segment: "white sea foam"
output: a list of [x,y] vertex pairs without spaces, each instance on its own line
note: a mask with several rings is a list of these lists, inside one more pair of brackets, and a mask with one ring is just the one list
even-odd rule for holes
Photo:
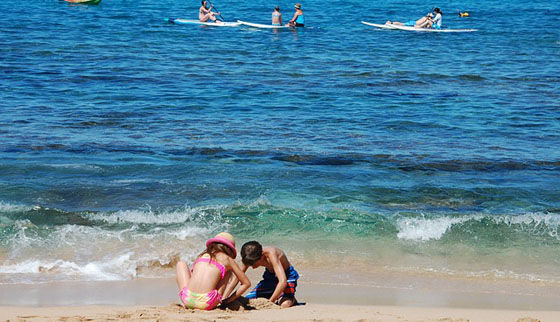
[[124,210],[111,213],[91,213],[86,215],[87,219],[103,221],[107,223],[121,223],[125,222],[143,224],[164,224],[183,223],[193,219],[196,216],[205,218],[204,221],[209,222],[218,222],[219,220],[220,212],[223,207],[215,206],[210,206],[208,207],[198,207],[194,208],[186,207],[179,210],[163,212],[155,212],[151,209],[141,210]]
[[[102,249],[82,249],[88,256],[79,256],[75,254],[67,254],[62,251],[49,252],[48,256],[39,252],[33,255],[34,258],[20,261],[16,259],[10,259],[0,262],[0,284],[19,283],[27,283],[76,280],[89,281],[106,281],[129,280],[138,277],[153,277],[172,276],[174,264],[179,260],[191,262],[203,248],[203,241],[195,243],[200,247],[193,247],[191,243],[176,243],[172,245],[159,242],[142,241],[135,248],[130,245],[120,245],[120,247],[110,247],[106,244],[93,247]],[[65,256],[65,258],[55,258],[60,256]]]
[[[10,224],[15,231],[6,242],[7,249],[0,259],[0,283],[27,282],[40,282],[52,280],[119,280],[136,278],[139,268],[141,276],[159,275],[161,267],[167,269],[179,259],[190,261],[204,248],[204,242],[220,223],[191,223],[187,225],[172,225],[168,228],[157,225],[142,225],[143,220],[139,223],[127,224],[121,229],[105,226],[64,225],[45,228],[37,226],[28,220],[18,220]],[[139,217],[144,213],[138,212]]]
[[529,232],[535,235],[541,235],[546,234],[556,239],[560,240],[559,230],[560,224],[560,214],[527,213],[522,215],[512,216],[502,216],[490,217],[496,224],[503,224],[514,227],[515,230]]
[[[87,280],[126,280],[136,277],[136,264],[134,260],[131,260],[131,253],[127,253],[116,257],[103,260],[81,263],[76,261],[60,260],[29,260],[17,263],[7,263],[0,266],[0,273],[5,274],[29,274],[56,275],[58,280],[64,277],[72,280],[76,279]],[[2,278],[1,282],[7,282]]]
[[541,235],[545,234],[549,236],[560,240],[559,230],[560,224],[560,215],[556,214],[530,213],[519,215],[487,215],[479,214],[467,216],[453,217],[440,217],[428,218],[424,216],[417,218],[399,218],[396,223],[398,230],[397,238],[405,240],[414,240],[418,241],[439,240],[455,226],[459,226],[467,222],[472,221],[480,222],[484,219],[490,220],[496,224],[503,224],[511,227],[513,231],[520,231],[527,232],[534,235]]
[[425,217],[419,218],[402,218],[397,220],[397,227],[399,231],[397,237],[401,239],[408,240],[424,241],[433,240],[438,240],[455,225],[462,224],[470,220],[479,220],[482,216],[466,216],[462,217],[448,217],[426,218]]
[[31,255],[42,252],[46,249],[56,252],[73,253],[77,254],[89,250],[95,253],[96,246],[106,245],[118,248],[135,248],[143,243],[157,243],[157,246],[149,245],[143,247],[158,247],[162,245],[173,245],[181,241],[202,241],[206,239],[211,231],[218,230],[213,227],[198,226],[194,224],[169,227],[159,227],[155,225],[149,228],[144,227],[134,224],[124,229],[114,230],[99,226],[65,225],[52,228],[48,234],[39,232],[39,229],[28,220],[19,220],[13,226],[18,229],[8,242],[12,254]]
[[35,208],[33,206],[17,205],[7,203],[0,201],[0,212],[5,213],[18,212],[29,211]]

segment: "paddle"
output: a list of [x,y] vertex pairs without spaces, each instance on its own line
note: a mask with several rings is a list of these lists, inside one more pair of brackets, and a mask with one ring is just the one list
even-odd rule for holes
[[[215,10],[219,12],[220,10],[217,8],[209,1],[210,6],[214,8]],[[222,22],[226,20],[224,18],[221,14],[220,12],[220,15],[217,15],[221,18],[220,19]]]

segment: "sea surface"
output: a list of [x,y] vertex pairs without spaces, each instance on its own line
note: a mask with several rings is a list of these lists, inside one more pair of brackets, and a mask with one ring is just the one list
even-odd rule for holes
[[[306,29],[280,31],[175,25],[163,21],[168,17],[197,19],[198,0],[103,0],[98,6],[74,5],[55,0],[19,1],[0,1],[0,275],[0,284],[122,280],[173,275],[172,266],[180,259],[191,261],[204,249],[204,240],[225,229],[236,236],[238,247],[250,239],[281,247],[300,271],[377,272],[486,281],[512,281],[560,286],[560,5],[553,1],[446,1],[442,3],[390,0],[368,1],[305,0]],[[227,21],[269,22],[273,7],[279,5],[286,21],[293,15],[293,2],[215,0],[215,4]],[[359,22],[405,21],[423,16],[436,5],[444,12],[444,28],[477,28],[473,33],[421,33],[375,29]],[[337,281],[351,283],[353,277],[339,274]],[[469,11],[469,18],[459,18],[457,11]]]

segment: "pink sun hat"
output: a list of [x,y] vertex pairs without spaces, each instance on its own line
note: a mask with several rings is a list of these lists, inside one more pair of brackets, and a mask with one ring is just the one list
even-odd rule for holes
[[235,246],[235,241],[234,237],[230,234],[226,232],[221,232],[214,237],[209,239],[206,243],[207,248],[210,244],[215,243],[220,243],[225,245],[229,247],[233,252],[234,258],[236,258],[237,254]]

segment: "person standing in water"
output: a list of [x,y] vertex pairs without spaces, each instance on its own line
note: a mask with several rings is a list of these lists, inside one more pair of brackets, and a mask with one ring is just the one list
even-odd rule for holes
[[222,23],[216,19],[216,16],[218,16],[221,14],[217,12],[212,12],[213,5],[211,5],[208,9],[207,6],[207,2],[206,0],[202,0],[201,2],[201,6],[199,9],[199,21],[203,22],[207,22],[209,20],[213,20],[211,21],[218,23]]
[[293,17],[289,22],[287,25],[290,26],[300,27],[304,27],[305,21],[304,14],[302,10],[301,9],[301,5],[302,4],[298,3],[294,6],[296,10],[296,11]]
[[272,14],[272,25],[277,26],[281,26],[282,24],[282,15],[279,10],[279,6],[276,6]]

